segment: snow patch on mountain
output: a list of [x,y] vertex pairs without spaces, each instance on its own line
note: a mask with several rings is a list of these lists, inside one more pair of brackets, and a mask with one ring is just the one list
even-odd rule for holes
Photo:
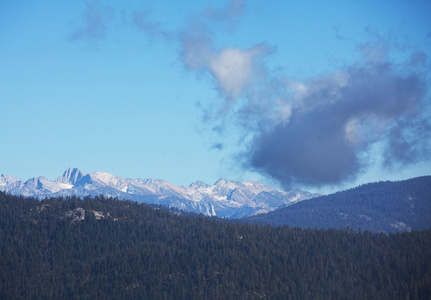
[[116,197],[144,203],[164,205],[182,210],[200,213],[209,216],[214,216],[234,218],[239,218],[266,212],[320,195],[297,190],[287,192],[274,189],[257,181],[242,182],[219,179],[212,186],[200,181],[196,181],[187,187],[174,185],[162,179],[126,179],[104,172],[85,173],[76,168],[70,168],[54,181],[50,181],[42,176],[23,181],[8,175],[0,175],[0,190],[16,195],[22,195],[26,197],[35,197],[40,198],[62,196],[75,196],[82,197],[103,195],[109,197]]

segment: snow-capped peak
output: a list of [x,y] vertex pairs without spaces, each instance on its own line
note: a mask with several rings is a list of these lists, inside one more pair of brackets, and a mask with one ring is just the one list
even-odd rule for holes
[[57,183],[71,184],[74,185],[86,175],[87,174],[82,172],[77,168],[70,168],[66,170],[61,177],[59,177],[54,181]]
[[89,174],[92,179],[95,179],[104,184],[111,186],[117,186],[123,183],[125,181],[121,178],[116,176],[109,173],[103,172],[94,172]]
[[218,179],[214,184],[215,185],[224,185],[228,182],[224,179],[222,178]]
[[126,179],[104,172],[85,173],[76,168],[69,168],[53,182],[42,176],[33,178],[24,182],[9,175],[0,175],[0,190],[16,195],[31,196],[39,198],[61,196],[70,196],[74,195],[79,197],[104,195],[153,204],[159,204],[213,216],[230,217],[242,217],[258,213],[271,211],[281,206],[289,205],[294,201],[304,200],[313,197],[310,193],[299,191],[292,193],[276,190],[257,181],[243,182],[220,179],[216,181],[214,185],[209,185],[201,181],[194,182],[187,187],[174,185],[162,179]]
[[20,181],[20,179],[15,178],[9,175],[7,175],[1,174],[0,177],[0,185],[4,184],[4,185],[16,182],[16,181]]
[[202,181],[196,181],[189,185],[189,188],[196,188],[194,189],[201,188],[205,188],[209,187],[209,185]]

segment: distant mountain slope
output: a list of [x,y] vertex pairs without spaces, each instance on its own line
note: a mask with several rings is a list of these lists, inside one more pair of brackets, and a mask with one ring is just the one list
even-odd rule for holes
[[14,195],[22,195],[26,197],[36,197],[40,199],[63,196],[76,196],[80,197],[101,195],[136,201],[142,203],[157,204],[197,213],[201,213],[208,216],[213,216],[235,218],[265,213],[296,202],[320,195],[298,190],[288,191],[276,190],[257,181],[243,182],[219,180],[213,185],[208,185],[202,182],[196,182],[187,187],[174,185],[164,180],[156,179],[126,179],[104,172],[85,173],[76,168],[70,168],[53,182],[42,176],[24,181],[8,175],[0,175],[0,191],[4,191]]
[[370,230],[375,232],[384,231],[382,232],[408,231],[412,229],[419,230],[431,227],[431,176],[425,176],[403,181],[395,182],[382,182],[365,184],[356,188],[326,196],[319,197],[298,203],[272,212],[243,219],[244,222],[263,224],[269,224],[275,226],[286,224],[290,226],[297,226],[307,228],[344,228],[349,227],[355,229]]

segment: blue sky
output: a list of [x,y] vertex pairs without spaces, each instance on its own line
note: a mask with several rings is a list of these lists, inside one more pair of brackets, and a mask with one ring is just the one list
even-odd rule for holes
[[396,180],[431,174],[430,115],[431,26],[429,1],[278,1],[232,0],[228,1],[1,1],[0,7],[0,118],[2,125],[0,148],[0,172],[24,179],[42,175],[53,180],[69,167],[79,167],[83,172],[104,171],[126,178],[161,178],[177,185],[187,185],[199,179],[212,184],[219,178],[231,180],[260,180],[273,186],[287,189],[299,187],[315,191],[327,191],[379,180]]

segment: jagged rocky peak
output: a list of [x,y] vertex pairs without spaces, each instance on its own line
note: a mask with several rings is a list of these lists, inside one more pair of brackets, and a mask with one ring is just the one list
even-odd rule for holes
[[[69,168],[53,182],[43,177],[37,177],[24,182],[20,180],[14,183],[12,177],[6,181],[7,175],[0,176],[0,190],[9,192],[15,195],[32,196],[40,198],[58,196],[70,196],[75,195],[81,197],[99,195],[103,195],[152,204],[159,204],[213,216],[230,217],[242,217],[257,212],[273,210],[284,204],[288,204],[292,202],[291,198],[287,193],[281,192],[269,194],[265,197],[255,198],[263,191],[275,191],[271,188],[255,181],[248,182],[230,181],[223,179],[217,180],[212,186],[200,181],[196,181],[186,188],[182,186],[176,186],[162,179],[126,179],[104,172],[85,173],[76,168]],[[302,197],[294,196],[295,202]]]
[[209,185],[202,181],[196,181],[189,185],[190,188],[205,188],[209,187]]
[[5,183],[3,184],[12,183],[18,181],[20,181],[20,179],[15,178],[9,175],[1,174],[0,177],[0,183]]
[[48,181],[48,179],[47,178],[43,176],[38,176],[40,177],[35,177],[31,178],[26,181],[26,184],[39,184],[39,183]]
[[227,183],[227,181],[222,178],[218,179],[214,184],[215,185],[223,185]]
[[77,168],[70,168],[66,170],[61,177],[57,178],[55,182],[59,183],[63,183],[70,184],[74,185],[86,175],[86,173],[84,173]]
[[217,189],[234,189],[239,187],[243,187],[245,186],[243,182],[238,181],[234,181],[226,180],[222,178],[219,178],[214,184],[214,188]]
[[235,188],[240,186],[244,186],[244,183],[239,181],[234,181],[226,180],[222,178],[219,178],[214,184],[215,187],[226,187]]

